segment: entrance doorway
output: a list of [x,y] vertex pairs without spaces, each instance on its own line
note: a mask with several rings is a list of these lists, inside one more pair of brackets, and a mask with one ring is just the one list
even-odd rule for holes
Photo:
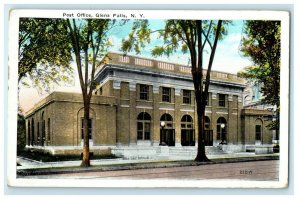
[[213,146],[213,130],[211,130],[210,120],[208,116],[205,116],[204,119],[204,136],[205,146]]
[[181,120],[181,145],[184,146],[195,146],[195,132],[193,128],[193,121],[191,116],[189,115],[184,115]]
[[217,124],[217,140],[221,141],[220,144],[227,144],[228,140],[227,139],[227,123],[225,118],[224,117],[220,117],[219,119],[218,117]]
[[175,146],[175,130],[173,127],[173,120],[171,115],[167,113],[166,113],[162,115],[160,119],[161,130],[160,131],[160,145],[163,146]]

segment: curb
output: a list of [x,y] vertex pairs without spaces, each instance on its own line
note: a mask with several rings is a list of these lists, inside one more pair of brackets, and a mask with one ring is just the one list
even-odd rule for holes
[[148,169],[157,168],[170,168],[175,167],[194,166],[198,166],[212,164],[217,164],[236,163],[241,162],[260,161],[275,160],[279,160],[279,156],[261,156],[259,157],[248,157],[230,158],[226,158],[214,159],[209,162],[205,162],[183,161],[176,161],[160,163],[160,162],[135,163],[127,163],[122,165],[122,163],[115,165],[109,165],[93,166],[85,168],[86,167],[64,168],[52,168],[30,169],[23,169],[17,170],[17,177],[36,175],[46,175],[65,174],[72,173],[95,172],[113,171],[124,170]]

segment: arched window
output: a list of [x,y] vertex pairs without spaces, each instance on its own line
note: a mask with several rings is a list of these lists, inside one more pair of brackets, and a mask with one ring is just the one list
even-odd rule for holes
[[137,140],[150,140],[151,128],[151,117],[148,113],[144,112],[142,112],[138,115],[137,120]]
[[50,141],[51,129],[50,117],[49,119],[48,117],[48,134],[47,138],[48,136],[48,141]]
[[42,132],[40,133],[42,133],[41,144],[43,147],[44,145],[46,132],[45,134],[45,124],[44,111],[42,113],[42,119],[41,117],[42,122],[41,126],[42,124],[41,128]]
[[34,132],[35,134],[34,130],[35,132],[34,126],[35,128],[34,124],[34,120],[32,117],[31,128],[31,145],[33,146],[35,143],[35,135]]
[[219,119],[218,117],[217,124],[217,140],[221,140],[222,143],[227,143],[227,123],[225,118],[224,117],[220,117]]
[[30,124],[31,126],[30,121],[29,119],[28,123],[27,127],[28,126],[27,130],[28,128],[27,133],[27,137],[28,135],[27,140],[28,145],[31,145],[31,128]]
[[193,120],[191,116],[189,115],[184,115],[181,120],[181,145],[184,146],[194,146],[195,144],[195,138],[193,126]]
[[208,116],[204,116],[204,136],[205,146],[213,146],[213,130],[211,130],[210,120]]
[[210,120],[208,116],[205,116],[204,118],[204,122],[205,130],[210,130],[211,129],[210,126]]
[[162,115],[160,119],[160,121],[164,121],[165,123],[165,124],[164,128],[168,128],[172,129],[173,127],[173,119],[171,115],[167,113],[166,113]]
[[166,113],[162,115],[160,119],[161,130],[160,137],[160,145],[176,146],[175,145],[175,129],[173,129],[173,119],[171,115],[167,113]]
[[41,144],[40,143],[40,126],[38,121],[37,123],[37,143],[38,141],[37,145]]

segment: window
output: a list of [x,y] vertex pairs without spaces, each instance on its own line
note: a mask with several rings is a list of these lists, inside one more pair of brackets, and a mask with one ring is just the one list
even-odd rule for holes
[[[88,135],[89,139],[92,139],[92,119],[88,119]],[[82,118],[81,123],[81,138],[84,139],[84,118]]]
[[45,123],[44,112],[42,112],[42,120],[41,127],[42,133],[41,144],[43,147],[46,135],[45,133],[45,129],[46,125],[45,127],[46,124]]
[[204,122],[205,130],[210,130],[210,121],[209,117],[205,116],[204,118]]
[[195,146],[195,138],[193,126],[193,121],[191,116],[189,115],[184,115],[181,120],[181,145],[184,146]]
[[227,144],[227,128],[226,119],[222,117],[220,117],[219,119],[218,117],[217,124],[217,140],[221,140],[222,142],[226,142]]
[[261,125],[257,125],[256,124],[255,129],[256,135],[255,133],[256,137],[255,135],[256,139],[256,140],[260,141],[261,139]]
[[27,124],[28,128],[28,132],[27,130],[28,134],[27,133],[28,137],[28,141],[27,139],[28,145],[31,145],[31,131],[30,127],[31,129],[30,122],[29,120],[28,122],[28,126]]
[[162,101],[165,102],[171,102],[171,89],[170,88],[162,87]]
[[48,118],[48,140],[50,141],[51,127],[50,118]]
[[140,99],[143,100],[149,100],[149,87],[150,86],[141,84],[140,87]]
[[150,129],[151,117],[148,113],[144,112],[143,112],[139,114],[137,120],[137,139],[140,140],[150,140]]
[[32,117],[31,130],[31,134],[32,132],[31,136],[32,134],[31,139],[31,145],[33,146],[35,143],[35,137],[34,133],[35,131],[34,126],[35,128],[34,124],[34,120]]
[[219,94],[219,106],[221,107],[225,107],[225,95],[223,94]]
[[191,104],[191,91],[189,90],[183,90],[183,103],[186,104]]
[[37,126],[37,138],[38,142],[37,140],[38,144],[40,140],[40,126],[38,121]]

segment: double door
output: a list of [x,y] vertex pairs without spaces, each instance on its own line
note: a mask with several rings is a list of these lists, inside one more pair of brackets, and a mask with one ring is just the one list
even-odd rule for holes
[[160,145],[163,146],[175,146],[175,129],[161,129],[160,134]]

